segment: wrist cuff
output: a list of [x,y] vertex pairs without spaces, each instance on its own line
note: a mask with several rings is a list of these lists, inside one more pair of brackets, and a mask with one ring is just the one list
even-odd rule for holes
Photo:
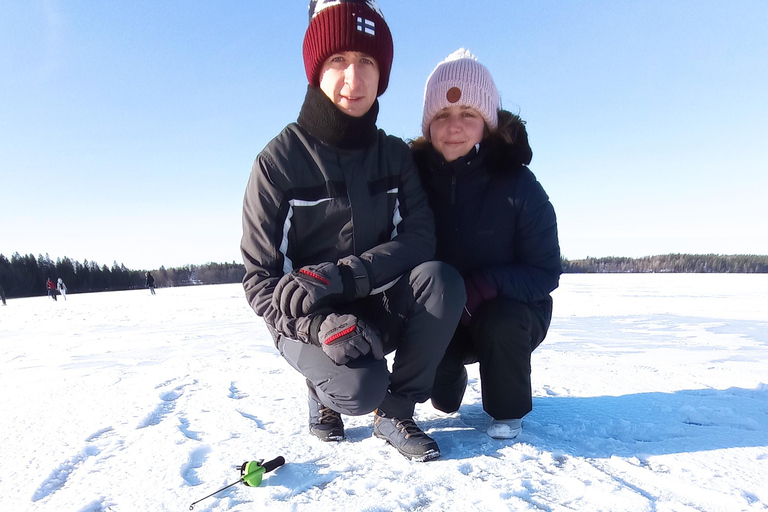
[[355,256],[349,256],[339,260],[337,264],[341,275],[344,289],[344,295],[347,300],[351,300],[366,297],[371,293],[371,287],[368,272],[362,260]]
[[312,318],[310,324],[309,331],[309,335],[310,343],[317,346],[320,346],[318,333],[321,324],[325,318],[325,315],[317,315]]

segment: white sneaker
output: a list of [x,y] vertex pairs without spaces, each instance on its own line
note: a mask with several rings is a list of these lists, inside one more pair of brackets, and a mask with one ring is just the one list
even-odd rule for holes
[[487,434],[492,438],[497,439],[512,439],[517,437],[520,433],[522,429],[522,419],[509,419],[505,420],[492,420],[492,421],[487,430]]

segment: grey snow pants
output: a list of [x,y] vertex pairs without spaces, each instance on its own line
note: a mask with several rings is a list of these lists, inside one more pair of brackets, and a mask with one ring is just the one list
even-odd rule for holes
[[396,284],[384,292],[335,308],[338,312],[354,314],[379,330],[387,354],[395,352],[391,373],[386,359],[376,360],[369,354],[343,365],[337,365],[327,357],[320,347],[279,336],[277,342],[277,348],[285,359],[306,378],[311,396],[337,412],[352,416],[368,414],[376,408],[388,415],[400,418],[412,418],[416,402],[422,403],[430,398],[436,370],[455,331],[466,299],[463,280],[456,270],[445,263],[430,261],[416,267],[409,273],[402,276]]

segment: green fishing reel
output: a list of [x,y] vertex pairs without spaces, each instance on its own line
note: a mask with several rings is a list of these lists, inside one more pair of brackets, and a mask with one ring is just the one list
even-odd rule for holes
[[263,460],[245,462],[239,467],[241,476],[239,480],[228,485],[191,504],[188,510],[193,510],[196,504],[212,496],[241,482],[250,487],[257,487],[261,484],[263,475],[281,466],[285,463],[285,459],[281,456],[264,463]]
[[257,461],[248,461],[243,463],[240,468],[242,482],[248,486],[257,487],[261,484],[263,474],[267,473],[284,464],[285,462],[284,457],[278,457],[265,463],[261,460]]

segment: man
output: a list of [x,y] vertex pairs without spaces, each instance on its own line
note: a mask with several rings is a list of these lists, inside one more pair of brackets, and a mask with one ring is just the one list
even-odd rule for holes
[[155,281],[154,278],[148,270],[146,273],[145,271],[145,286],[150,289],[151,293],[151,295],[156,295],[155,290],[155,284],[154,286]]
[[55,285],[50,276],[47,280],[46,285],[48,296],[52,298],[55,301],[57,301],[57,298]]
[[[334,1],[310,2],[310,22],[304,38],[303,55],[309,87],[297,122],[289,124],[256,158],[244,198],[242,252],[246,269],[244,284],[247,299],[258,316],[263,316],[282,356],[307,379],[309,399],[309,430],[323,441],[338,441],[344,436],[342,415],[363,415],[375,410],[373,432],[411,460],[426,461],[440,456],[438,445],[413,422],[414,405],[429,399],[436,368],[458,322],[466,298],[462,279],[450,265],[428,261],[434,256],[434,221],[406,144],[376,128],[378,97],[387,89],[393,54],[392,36],[375,1]],[[383,355],[395,352],[391,374]]]

